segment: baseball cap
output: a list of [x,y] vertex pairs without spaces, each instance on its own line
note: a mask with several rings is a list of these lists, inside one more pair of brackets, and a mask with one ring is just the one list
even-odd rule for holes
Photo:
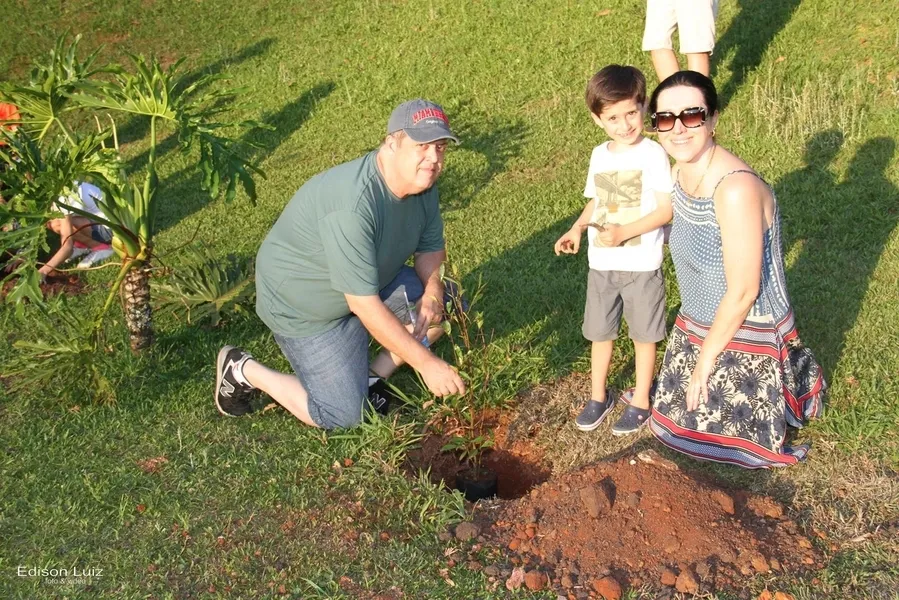
[[451,139],[458,144],[459,140],[451,130],[449,126],[449,122],[441,106],[432,102],[422,99],[414,99],[401,104],[394,109],[388,121],[387,131],[388,135],[402,130],[413,140],[418,143],[428,143],[443,139]]

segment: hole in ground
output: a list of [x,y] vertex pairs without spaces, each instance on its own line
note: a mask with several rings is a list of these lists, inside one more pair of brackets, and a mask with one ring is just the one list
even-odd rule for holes
[[[483,421],[494,435],[494,447],[483,455],[482,464],[497,474],[497,496],[503,499],[513,499],[523,497],[535,486],[547,481],[551,474],[551,466],[544,460],[542,451],[528,439],[509,440],[509,425],[512,414],[508,411],[487,410],[483,415]],[[454,436],[430,430],[424,437],[419,447],[409,452],[407,459],[407,469],[412,474],[417,474],[419,470],[430,470],[430,480],[436,484],[442,481],[450,490],[455,488],[457,474],[465,469],[455,453],[441,450]]]

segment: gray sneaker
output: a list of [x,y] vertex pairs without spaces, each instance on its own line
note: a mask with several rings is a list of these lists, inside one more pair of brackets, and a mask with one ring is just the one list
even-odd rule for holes
[[618,436],[628,435],[637,432],[647,424],[652,412],[648,409],[641,409],[629,404],[622,415],[611,428],[613,435]]
[[614,406],[614,396],[607,388],[605,400],[601,402],[592,399],[588,400],[585,406],[577,417],[576,422],[577,428],[583,431],[592,431],[598,427]]

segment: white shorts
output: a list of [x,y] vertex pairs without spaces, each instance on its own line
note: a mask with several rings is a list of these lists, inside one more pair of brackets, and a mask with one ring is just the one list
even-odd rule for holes
[[680,41],[680,52],[684,54],[703,53],[713,53],[716,35],[715,22],[718,10],[718,0],[647,0],[647,12],[642,47],[644,51],[664,49],[672,49],[672,34],[677,27]]

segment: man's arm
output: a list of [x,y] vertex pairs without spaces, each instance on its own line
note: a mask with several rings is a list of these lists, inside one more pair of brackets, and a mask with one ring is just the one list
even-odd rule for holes
[[400,357],[422,375],[429,390],[436,395],[441,396],[464,393],[465,386],[458,374],[444,361],[438,358],[429,351],[415,338],[411,335],[377,295],[367,296],[356,296],[345,294],[350,310],[357,316],[368,331],[383,347]]
[[414,256],[414,268],[424,287],[424,292],[419,304],[418,315],[412,337],[419,341],[425,336],[430,325],[438,324],[442,318],[443,312],[444,284],[440,276],[440,268],[447,258],[445,250],[419,253]]

